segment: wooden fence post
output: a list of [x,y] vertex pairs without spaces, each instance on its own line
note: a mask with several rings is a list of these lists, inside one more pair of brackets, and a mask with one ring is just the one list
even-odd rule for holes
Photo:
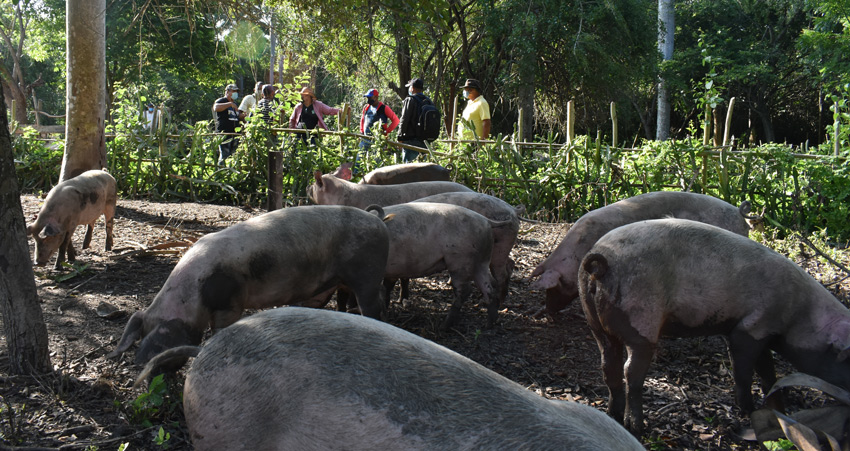
[[575,132],[574,128],[575,122],[575,117],[574,100],[570,100],[568,103],[567,112],[567,135],[566,139],[568,145],[572,143],[575,138]]
[[616,148],[618,144],[618,126],[616,108],[616,103],[611,101],[610,108],[610,112],[612,120],[612,128],[613,126],[612,135],[612,147]]
[[[839,131],[840,129],[839,110],[839,106],[838,102],[834,102],[834,117],[836,118],[834,124],[834,134],[833,138],[834,144],[834,153],[837,157],[840,153]],[[14,116],[14,110],[13,111],[13,118]],[[12,107],[14,108],[14,102]]]
[[457,118],[458,110],[457,112],[458,103],[458,99],[456,95],[453,100],[451,128],[449,131],[449,136],[453,142],[450,143],[450,150],[452,154],[455,146],[454,140],[456,139],[456,128]]
[[272,211],[283,208],[282,196],[283,184],[282,180],[283,166],[283,152],[279,151],[268,151],[268,169],[267,210]]
[[730,99],[726,117],[725,122],[724,136],[722,144],[724,146],[729,145],[731,123],[732,117],[735,101],[735,97],[730,98]]

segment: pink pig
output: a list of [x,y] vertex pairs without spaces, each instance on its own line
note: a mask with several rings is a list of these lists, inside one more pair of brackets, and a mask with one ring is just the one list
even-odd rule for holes
[[106,237],[105,250],[111,250],[113,242],[113,228],[117,197],[116,192],[116,181],[110,174],[101,170],[90,170],[58,184],[50,191],[34,223],[27,227],[27,233],[32,235],[35,241],[35,265],[45,265],[58,248],[59,252],[54,268],[59,270],[67,252],[68,261],[74,262],[76,255],[72,242],[72,238],[77,225],[86,224],[87,229],[83,244],[83,249],[88,248],[91,242],[94,224],[100,215],[104,214],[106,229]]

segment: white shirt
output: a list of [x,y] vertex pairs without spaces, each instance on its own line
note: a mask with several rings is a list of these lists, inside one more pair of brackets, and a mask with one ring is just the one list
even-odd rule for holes
[[238,109],[246,113],[251,113],[255,107],[257,102],[253,93],[244,97]]

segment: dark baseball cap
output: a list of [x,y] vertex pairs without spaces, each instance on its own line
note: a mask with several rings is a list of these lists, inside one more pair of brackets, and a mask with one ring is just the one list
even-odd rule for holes
[[404,86],[409,87],[413,87],[416,89],[423,90],[424,88],[424,81],[420,78],[413,78]]

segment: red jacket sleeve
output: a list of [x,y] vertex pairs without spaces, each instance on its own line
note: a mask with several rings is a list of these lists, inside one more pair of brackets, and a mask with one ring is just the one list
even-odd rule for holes
[[397,115],[390,109],[390,107],[385,105],[385,113],[390,122],[387,124],[382,124],[382,128],[387,136],[391,132],[397,127],[399,123],[399,119]]

